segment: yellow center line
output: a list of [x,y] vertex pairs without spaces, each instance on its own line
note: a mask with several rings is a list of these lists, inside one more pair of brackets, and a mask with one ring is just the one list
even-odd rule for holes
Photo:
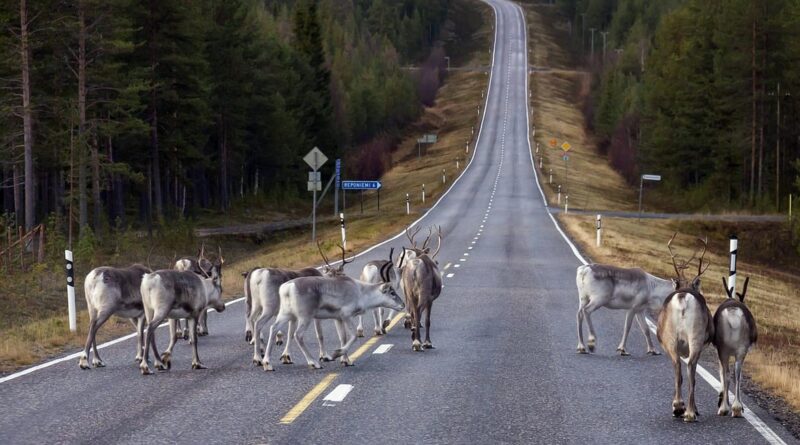
[[[294,422],[319,396],[334,380],[338,376],[338,372],[332,372],[328,374],[314,387],[293,407],[280,419],[279,424],[289,425]],[[351,355],[349,357],[352,363],[384,337],[376,337],[369,339]],[[402,312],[396,315],[387,327],[386,332],[390,331],[404,317]]]
[[313,388],[292,408],[279,421],[280,424],[290,424],[300,416],[314,401],[333,381],[338,375],[338,373],[331,373],[327,375]]

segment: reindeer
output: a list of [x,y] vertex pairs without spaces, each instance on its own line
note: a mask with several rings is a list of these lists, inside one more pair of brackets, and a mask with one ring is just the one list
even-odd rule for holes
[[585,318],[589,329],[588,350],[594,352],[596,344],[596,336],[590,314],[601,307],[612,309],[626,309],[625,324],[622,337],[616,351],[623,356],[629,356],[626,347],[627,338],[634,318],[645,337],[648,355],[661,355],[654,348],[649,330],[644,319],[644,314],[646,310],[658,311],[667,295],[675,289],[673,281],[660,278],[650,274],[639,268],[630,269],[601,264],[580,265],[576,272],[576,281],[579,297],[579,307],[577,313],[578,353],[585,354],[587,349],[583,339],[583,319]]
[[[253,364],[261,364],[261,331],[265,323],[278,313],[280,306],[279,288],[284,283],[298,277],[324,276],[331,277],[344,276],[344,267],[353,260],[347,261],[345,249],[340,246],[342,253],[342,262],[337,268],[331,265],[318,242],[317,246],[325,263],[321,272],[314,268],[307,268],[295,271],[286,269],[266,268],[252,270],[245,278],[246,314],[246,340],[254,345]],[[325,352],[323,332],[319,321],[315,319],[314,324],[319,347],[319,360],[324,361],[332,361],[331,357]],[[283,364],[292,364],[289,352],[291,337],[288,337],[281,359]],[[283,334],[279,331],[276,335],[276,344],[283,345]],[[341,332],[337,331],[340,335],[340,343],[344,343]]]
[[222,267],[225,259],[221,255],[214,262],[207,279],[189,271],[162,270],[144,275],[141,285],[142,300],[148,325],[143,358],[139,365],[143,375],[153,374],[148,363],[149,351],[151,347],[154,354],[155,367],[160,370],[167,370],[171,368],[171,348],[174,344],[174,336],[171,336],[170,349],[159,355],[155,338],[155,329],[166,318],[174,319],[187,318],[193,348],[192,369],[206,369],[199,359],[197,342],[198,336],[196,326],[201,313],[210,307],[221,313],[226,309],[222,299]]
[[100,358],[96,343],[96,334],[100,327],[113,315],[128,318],[137,326],[137,343],[136,362],[140,361],[142,356],[144,323],[144,312],[140,287],[143,275],[152,271],[148,268],[138,263],[126,268],[100,267],[93,269],[86,277],[84,284],[85,295],[89,316],[89,330],[83,354],[80,358],[79,365],[81,369],[90,369],[88,362],[91,347],[94,353],[91,366],[98,367],[105,367],[104,363]]
[[[351,332],[350,320],[353,316],[378,307],[400,310],[404,309],[404,304],[390,283],[375,284],[340,276],[331,278],[327,277],[300,277],[280,285],[280,309],[277,317],[271,326],[266,350],[262,365],[265,371],[274,371],[269,361],[271,354],[274,333],[282,324],[289,323],[288,337],[294,337],[309,366],[313,369],[320,369],[321,365],[309,355],[304,342],[303,335],[309,324],[316,319],[334,319],[338,331],[343,332],[346,342],[338,349],[334,351],[333,358],[341,357],[343,365],[351,365],[348,353],[356,338]],[[380,272],[387,282],[386,274],[390,265],[386,264]]]
[[[207,277],[212,266],[212,262],[205,257],[204,242],[199,251],[196,259],[189,257],[183,257],[174,262],[173,269],[180,271],[191,271],[203,277]],[[183,340],[189,340],[188,329],[188,323],[181,329],[181,320],[170,320],[170,329],[173,334],[180,333]],[[198,325],[198,336],[204,336],[208,335],[207,319],[208,312],[204,311],[201,316]]]
[[[409,250],[414,252],[415,257],[407,260],[401,257],[400,269],[407,307],[410,314],[410,321],[412,333],[412,350],[434,349],[430,339],[431,319],[431,311],[433,302],[440,295],[442,287],[442,278],[435,259],[442,246],[441,228],[437,227],[438,244],[436,251],[429,256],[427,248],[427,244],[432,235],[432,229],[428,229],[430,234],[420,250],[404,248],[403,255]],[[424,343],[420,344],[421,316],[424,311],[426,315],[426,339]]]
[[[430,249],[427,245],[430,239],[430,235],[423,243],[423,247],[418,247],[415,238],[421,229],[419,226],[412,232],[406,227],[405,233],[411,247],[403,247],[402,257],[403,259],[398,265],[398,270],[401,276],[399,281],[400,289],[405,296],[405,292],[403,287],[402,272],[401,266],[403,261],[407,261],[416,258],[421,255],[430,253]],[[412,329],[411,314],[407,312],[404,315],[404,320],[403,324],[405,329]]]
[[[715,338],[715,328],[711,313],[700,290],[700,277],[708,267],[703,268],[704,255],[707,249],[707,240],[699,239],[703,246],[703,250],[699,260],[697,276],[689,282],[683,274],[696,254],[679,266],[671,247],[677,232],[667,244],[677,277],[676,290],[667,297],[658,318],[657,338],[672,360],[675,379],[675,390],[672,404],[673,416],[678,417],[682,416],[685,422],[695,422],[698,414],[695,402],[696,369],[700,355],[704,347]],[[687,368],[689,383],[688,407],[684,405],[681,393],[682,379],[681,358],[688,358]]]
[[732,410],[733,417],[741,417],[743,410],[740,397],[741,376],[742,366],[748,351],[757,341],[758,334],[755,320],[751,312],[744,303],[749,281],[749,276],[745,280],[742,293],[736,293],[738,300],[734,299],[734,289],[728,287],[725,279],[723,276],[723,285],[729,298],[717,308],[713,318],[715,333],[713,342],[718,352],[721,388],[719,393],[718,408],[718,415],[727,416],[729,412],[728,390],[730,382],[729,363],[730,357],[734,356],[734,383],[735,389]]
[[[394,284],[398,283],[397,274],[395,271],[393,256],[394,248],[390,249],[389,260],[374,260],[367,263],[363,268],[360,277],[361,281],[372,283],[377,283],[388,282]],[[394,314],[394,311],[388,310],[385,319],[383,316],[383,308],[378,308],[373,310],[374,326],[374,334],[378,336],[386,334],[386,329],[390,323],[390,321]],[[363,316],[359,314],[358,321],[358,326],[356,330],[356,335],[363,338]],[[388,281],[384,281],[380,273],[383,268],[387,264],[392,264],[386,273]]]

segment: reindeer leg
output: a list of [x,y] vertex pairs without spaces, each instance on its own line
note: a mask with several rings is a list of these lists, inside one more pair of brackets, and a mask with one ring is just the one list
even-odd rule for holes
[[92,367],[105,367],[105,365],[101,359],[97,348],[96,341],[96,334],[99,329],[110,317],[114,313],[111,311],[107,311],[98,313],[97,317],[94,324],[94,332],[90,332],[91,337],[91,341],[94,354],[94,358],[92,360]]
[[591,317],[591,314],[598,308],[591,300],[583,307],[583,314],[585,318],[587,326],[588,326],[589,334],[587,345],[589,352],[594,352],[596,348],[597,341],[596,336]]
[[647,355],[662,355],[655,348],[652,340],[650,331],[647,325],[643,314],[640,312],[636,314],[636,320],[645,338],[647,346]]
[[430,339],[431,320],[431,316],[432,302],[428,302],[425,309],[426,317],[425,327],[426,329],[426,339],[423,345],[423,349],[434,349]]
[[262,362],[261,350],[262,344],[261,331],[263,328],[263,323],[270,319],[273,314],[267,313],[267,309],[261,306],[256,319],[252,324],[252,329],[251,342],[254,346],[253,363],[259,366]]
[[395,315],[395,311],[390,309],[387,309],[386,317],[382,320],[381,328],[382,332],[382,334],[386,334],[387,333],[387,329]]
[[341,363],[346,366],[350,366],[351,364],[348,355],[349,349],[356,340],[356,336],[351,334],[352,327],[349,319],[339,319],[341,320],[336,320],[342,328],[346,342],[332,354],[332,358],[335,359],[341,357]]
[[741,377],[743,365],[745,354],[737,354],[735,363],[734,364],[734,386],[735,384],[734,402],[732,408],[732,413],[733,417],[742,417],[744,409],[741,400],[740,395]]
[[616,351],[622,356],[629,356],[630,354],[625,350],[628,335],[634,318],[635,316],[634,309],[631,309],[626,312],[625,323],[623,334],[621,341]]
[[583,338],[583,327],[584,311],[585,305],[581,305],[578,310],[576,315],[577,321],[577,329],[578,339],[577,352],[580,354],[585,354],[587,353]]
[[290,320],[288,323],[286,341],[283,352],[281,356],[281,360],[282,364],[288,365],[289,364],[294,364],[290,356],[290,347],[291,341],[294,336],[295,329],[294,322]]
[[729,389],[729,356],[720,350],[719,357],[719,365],[720,381],[721,387],[718,396],[718,410],[717,414],[720,416],[727,416],[730,412],[728,393]]
[[198,352],[198,320],[200,316],[195,317],[189,317],[187,320],[189,328],[189,332],[192,340],[192,369],[207,369],[207,367],[201,363]]
[[136,318],[137,330],[137,352],[135,357],[135,361],[139,364],[142,360],[144,344],[144,340],[145,318],[143,313],[141,316]]
[[[273,342],[275,342],[275,334],[282,325],[289,321],[290,318],[287,315],[279,315],[270,327],[269,338],[268,336],[266,349],[262,363],[263,369],[266,371],[274,371],[274,369],[269,362],[271,356],[271,352],[273,347]],[[254,332],[254,335],[259,335],[259,332]]]
[[696,369],[699,358],[700,351],[696,351],[690,350],[690,355],[687,367],[689,390],[689,397],[687,409],[684,415],[684,422],[695,422],[697,417],[699,414],[696,407],[695,400]]
[[[251,344],[254,329],[253,325],[252,314],[252,296],[251,292],[245,291],[245,339],[248,344]],[[249,288],[249,280],[246,280],[245,286]]]
[[79,367],[82,369],[90,369],[90,366],[88,362],[88,357],[90,353],[90,349],[93,343],[94,338],[97,328],[96,322],[97,318],[97,314],[96,311],[90,309],[89,314],[90,319],[89,324],[89,331],[87,337],[83,354],[79,360]]
[[144,348],[144,355],[140,364],[140,370],[143,375],[148,375],[153,373],[149,366],[149,353],[152,348],[154,356],[154,360],[156,360],[156,365],[160,364],[155,338],[155,331],[157,328],[166,317],[167,311],[162,311],[158,313],[151,312],[147,315],[148,321],[147,331]]
[[358,325],[356,329],[356,336],[359,337],[364,337],[363,319],[363,315],[359,315],[358,318]]
[[374,335],[379,336],[383,335],[382,322],[382,308],[377,308],[372,311],[374,323]]
[[681,396],[682,376],[682,362],[675,352],[670,351],[670,355],[673,363],[674,375],[674,380],[675,384],[673,402],[672,404],[673,408],[673,417],[680,417],[684,415],[685,411],[685,406]]
[[417,351],[422,351],[422,348],[420,340],[421,336],[421,307],[414,306],[412,316],[412,350]]
[[160,359],[166,366],[167,370],[171,368],[171,358],[172,352],[174,347],[177,342],[177,322],[173,319],[168,320],[169,332],[169,338],[170,340],[167,349],[161,354]]
[[322,369],[321,365],[310,356],[304,342],[304,337],[303,335],[308,326],[309,321],[305,319],[297,319],[297,326],[294,332],[294,337],[302,354],[303,354],[307,362],[308,366],[312,369]]
[[318,342],[319,352],[319,362],[328,362],[332,360],[330,356],[325,352],[324,343],[324,338],[320,320],[314,319],[314,325],[315,331]]
[[206,336],[209,334],[207,321],[208,315],[208,308],[203,309],[199,318],[199,322],[197,327],[198,335],[201,336]]

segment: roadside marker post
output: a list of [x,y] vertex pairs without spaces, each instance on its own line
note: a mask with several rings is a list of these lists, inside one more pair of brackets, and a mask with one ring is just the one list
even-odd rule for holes
[[552,168],[550,168],[549,171],[549,184],[552,184],[552,180],[553,176],[552,172]]
[[558,185],[557,198],[557,205],[560,206],[561,204],[561,185]]
[[539,168],[542,169],[543,158],[544,157],[540,155],[539,158]]
[[596,217],[596,245],[597,247],[601,247],[602,241],[602,217],[599,213]]
[[408,193],[406,195],[406,208],[407,214],[410,214],[410,197]]
[[736,285],[736,265],[738,253],[738,237],[734,234],[730,236],[730,245],[729,243],[730,257],[729,275],[727,285],[730,290],[732,295],[735,293]]
[[347,247],[346,242],[346,229],[345,222],[344,213],[340,213],[339,215],[341,227],[341,233],[342,245],[345,251]]
[[566,195],[565,196],[565,209],[564,211],[566,215],[568,212],[568,198],[569,198],[568,194]]
[[423,182],[422,187],[422,203],[424,204],[426,200],[425,184]]
[[442,183],[445,184],[446,182],[446,173],[445,169],[442,169]]
[[73,252],[70,250],[65,250],[66,269],[67,279],[68,314],[69,324],[69,328],[71,332],[76,332],[77,328],[76,313],[75,290],[74,285],[74,273]]

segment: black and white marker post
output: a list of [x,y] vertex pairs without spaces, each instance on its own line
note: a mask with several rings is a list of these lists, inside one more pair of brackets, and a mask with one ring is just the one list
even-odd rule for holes
[[729,295],[734,295],[736,288],[736,264],[738,252],[738,239],[735,234],[730,236],[730,262],[729,275],[727,283],[729,290],[730,288],[731,294]]
[[76,306],[75,297],[73,252],[70,250],[65,250],[66,269],[67,279],[68,312],[69,328],[71,332],[76,332],[77,328],[76,321]]
[[342,247],[346,250],[347,246],[346,245],[346,231],[344,213],[340,213],[339,216],[340,217],[341,231]]

